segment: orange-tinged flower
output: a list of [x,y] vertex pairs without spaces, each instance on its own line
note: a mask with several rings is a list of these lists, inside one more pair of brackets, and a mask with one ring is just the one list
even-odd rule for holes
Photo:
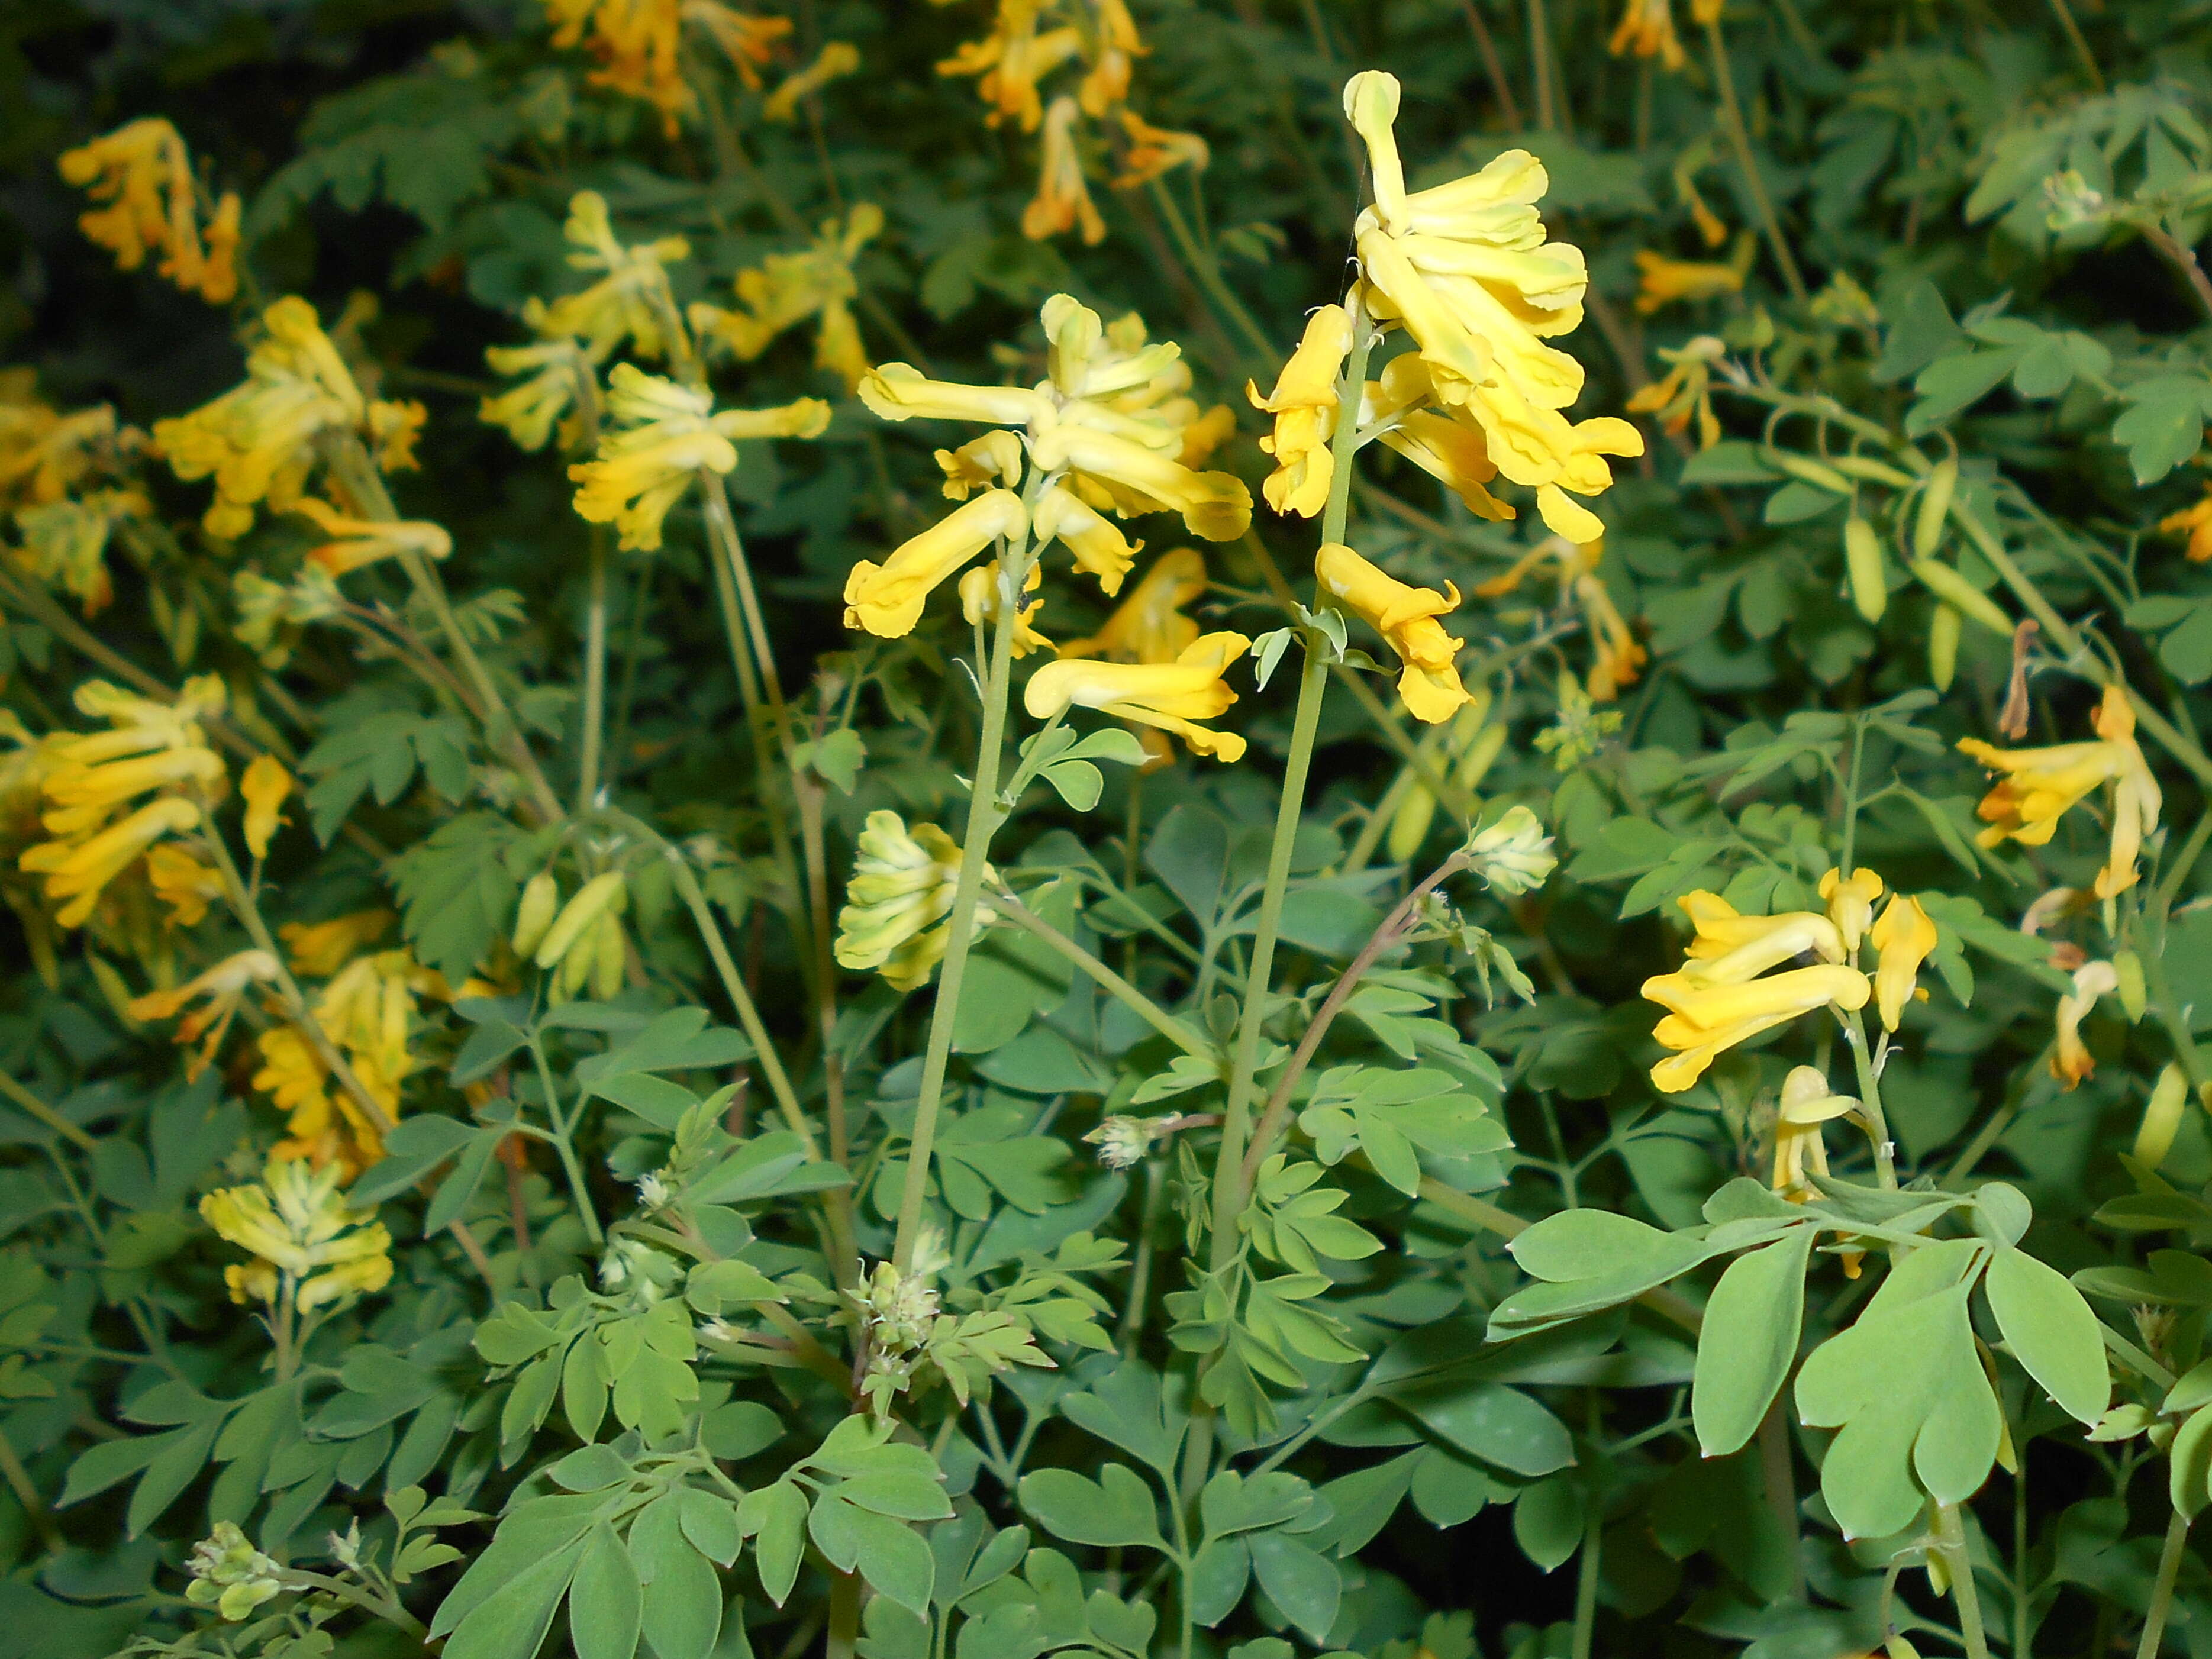
[[2161,520],[2158,527],[2162,533],[2185,535],[2185,557],[2195,562],[2212,562],[2212,485],[2208,485],[2205,495],[2197,502]]
[[1082,39],[1075,28],[1066,26],[1040,32],[1038,27],[1043,0],[1000,0],[994,30],[982,40],[968,42],[936,66],[939,76],[979,76],[978,94],[991,108],[988,121],[994,126],[1011,115],[1024,131],[1035,131],[1042,119],[1042,106],[1037,82],[1058,66],[1081,54]]
[[2060,998],[2057,1006],[2055,1048],[2050,1063],[2051,1073],[2070,1091],[2094,1073],[2094,1060],[2081,1037],[2080,1024],[2100,997],[2119,990],[2119,974],[2111,961],[2100,959],[2089,961],[2073,972],[2073,989]]
[[1711,401],[1711,368],[1726,356],[1725,343],[1714,335],[1694,337],[1678,350],[1661,349],[1657,355],[1669,368],[1666,376],[1636,391],[1624,404],[1630,412],[1657,414],[1664,431],[1676,434],[1686,428],[1693,416],[1698,423],[1699,449],[1710,448],[1719,441],[1721,430]]
[[1699,301],[1742,291],[1746,272],[1731,264],[1680,261],[1649,250],[1637,250],[1633,256],[1639,272],[1639,292],[1634,306],[1639,314],[1650,315],[1667,304],[1680,301]]
[[1198,134],[1155,127],[1124,106],[1115,113],[1129,143],[1121,171],[1114,180],[1116,188],[1131,189],[1150,183],[1177,167],[1187,166],[1195,172],[1203,171],[1210,162],[1210,148]]
[[1093,246],[1104,239],[1105,226],[1090,195],[1073,130],[1082,113],[1075,98],[1064,95],[1054,100],[1045,117],[1036,193],[1024,210],[1021,225],[1025,237],[1040,241],[1079,226],[1084,244]]
[[327,979],[367,946],[378,941],[398,919],[393,912],[380,908],[345,914],[319,923],[284,923],[277,930],[295,973],[309,977]]
[[1200,625],[1182,610],[1204,595],[1208,583],[1204,557],[1195,549],[1173,549],[1159,556],[1113,612],[1097,635],[1060,645],[1059,655],[1070,658],[1098,658],[1150,664],[1173,663],[1199,637]]
[[2002,774],[1977,811],[1988,826],[1976,838],[1986,848],[2010,838],[2030,847],[2047,844],[2064,813],[2104,784],[2112,784],[2110,844],[2107,860],[2094,881],[2099,897],[2109,897],[2136,884],[2142,842],[2157,825],[2162,796],[2134,737],[2135,716],[2126,690],[2117,683],[2106,686],[2094,722],[2099,740],[2024,750],[2002,750],[1976,738],[1960,739],[1957,747]]
[[1424,723],[1437,724],[1451,717],[1469,698],[1456,671],[1455,658],[1464,641],[1448,635],[1437,618],[1459,608],[1458,589],[1449,583],[1443,594],[1399,581],[1346,545],[1329,543],[1317,550],[1315,575],[1322,589],[1363,619],[1388,641],[1404,665],[1397,688],[1407,710]]
[[830,83],[856,72],[861,59],[856,47],[847,42],[832,40],[823,46],[812,64],[793,73],[763,101],[762,112],[766,118],[780,123],[793,120],[799,102],[817,94]]
[[150,847],[145,856],[145,869],[149,884],[157,899],[169,908],[169,924],[184,927],[196,927],[205,916],[211,903],[225,896],[225,887],[218,872],[176,844],[164,842]]
[[167,119],[147,117],[64,153],[58,161],[65,182],[86,189],[99,206],[82,216],[79,226],[91,240],[115,253],[118,268],[135,270],[150,251],[161,251],[160,274],[213,304],[227,303],[236,293],[235,252],[240,234],[241,204],[234,192],[218,201],[202,235],[199,193],[185,142]]
[[434,560],[442,560],[452,552],[452,537],[443,527],[428,521],[361,520],[346,515],[317,496],[302,496],[289,510],[310,520],[331,539],[309,550],[307,560],[334,577],[342,577],[368,564],[411,553]]
[[1034,718],[1050,719],[1073,707],[1087,708],[1180,735],[1194,752],[1232,763],[1244,755],[1246,741],[1237,733],[1215,731],[1197,722],[1218,717],[1237,702],[1237,695],[1222,681],[1228,666],[1249,652],[1250,640],[1240,634],[1224,631],[1201,636],[1183,651],[1173,664],[1156,665],[1113,663],[1066,658],[1045,665],[1032,677],[1024,692],[1024,707]]
[[681,21],[694,27],[718,46],[744,86],[756,90],[762,83],[759,71],[773,60],[777,43],[789,36],[794,26],[788,18],[741,13],[715,0],[682,0]]
[[186,1079],[195,1079],[212,1060],[251,988],[277,978],[279,969],[276,958],[266,951],[250,950],[233,954],[172,990],[151,993],[133,1000],[128,1010],[131,1018],[148,1022],[174,1018],[194,1001],[204,1004],[180,1019],[173,1040],[180,1047],[207,1038],[197,1054],[186,1058]]
[[1626,9],[1609,41],[1608,51],[1615,57],[1632,54],[1644,58],[1658,57],[1668,71],[1680,71],[1686,58],[1674,26],[1669,0],[1627,0]]

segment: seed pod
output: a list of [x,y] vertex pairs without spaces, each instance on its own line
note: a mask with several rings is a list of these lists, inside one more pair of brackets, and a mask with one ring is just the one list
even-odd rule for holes
[[1854,605],[1869,623],[1880,622],[1887,606],[1887,588],[1881,542],[1870,521],[1854,513],[1845,522],[1844,536],[1849,584]]
[[[1504,744],[1506,734],[1504,726],[1486,724],[1492,704],[1491,690],[1480,685],[1455,716],[1443,744],[1445,754],[1437,757],[1439,764],[1455,755],[1449,775],[1459,787],[1471,793]],[[1437,802],[1434,794],[1417,775],[1409,785],[1394,817],[1385,840],[1386,849],[1395,862],[1406,862],[1418,851],[1431,823]]]
[[2118,994],[2130,1023],[2140,1023],[2148,1006],[2143,967],[2139,955],[2132,950],[2124,950],[2116,953],[2112,959],[2118,982]]
[[1917,1649],[1902,1634],[1893,1634],[1886,1639],[1885,1647],[1889,1659],[1921,1659]]
[[551,975],[550,1000],[556,1003],[565,1003],[582,994],[595,964],[597,935],[607,919],[604,912],[592,919],[556,966]]
[[1911,475],[1897,468],[1869,457],[1855,455],[1833,457],[1831,464],[1834,470],[1849,477],[1887,484],[1899,489],[1910,489],[1915,481]]
[[1508,735],[1506,726],[1501,723],[1484,726],[1460,763],[1453,780],[1462,789],[1472,791],[1477,787],[1504,746]]
[[1417,778],[1412,781],[1398,807],[1384,839],[1388,854],[1395,863],[1404,863],[1410,860],[1425,838],[1432,822],[1437,801],[1431,790]]
[[1924,560],[1931,557],[1940,545],[1956,486],[1959,469],[1955,459],[1948,458],[1936,465],[1922,495],[1913,536],[1914,558]]
[[1837,495],[1847,495],[1852,493],[1851,482],[1832,466],[1808,457],[1765,446],[1759,453],[1763,460],[1793,477]]
[[1929,637],[1929,660],[1931,684],[1938,693],[1947,693],[1954,680],[1963,619],[1957,609],[1946,603],[1939,603],[1930,624]]
[[1911,562],[1912,574],[1932,592],[1962,613],[2010,641],[2014,632],[2013,622],[1996,603],[1948,566],[1931,558],[1917,558]]
[[591,987],[594,999],[608,1002],[620,994],[624,985],[627,952],[624,931],[619,920],[611,914],[602,916],[597,928],[592,957]]
[[557,880],[550,870],[537,872],[524,887],[510,943],[517,958],[527,958],[544,939],[561,902]]
[[626,898],[624,878],[619,872],[607,872],[588,881],[560,912],[537,949],[534,960],[540,969],[550,968],[562,962],[592,921]]
[[2151,1092],[2133,1148],[2133,1157],[2153,1171],[2159,1168],[2169,1152],[2179,1128],[2189,1094],[2187,1081],[2179,1065],[2169,1062],[2162,1071]]

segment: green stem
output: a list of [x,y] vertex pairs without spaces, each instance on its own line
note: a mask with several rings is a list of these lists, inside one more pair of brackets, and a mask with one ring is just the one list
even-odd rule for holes
[[[1010,690],[1012,648],[1020,609],[1019,598],[1031,558],[1026,520],[1020,535],[1000,553],[998,578],[1006,601],[999,605],[983,699],[983,718],[944,959],[931,1020],[897,1220],[892,1261],[902,1273],[909,1267],[921,1230],[927,1182],[959,1000],[970,949],[989,844],[1003,817],[998,797]],[[1034,473],[1024,495],[1031,507],[1055,475]]]
[[64,1546],[64,1540],[49,1508],[21,1460],[4,1434],[0,1434],[0,1474],[30,1520],[44,1547],[50,1553],[58,1553]]
[[1977,1585],[1958,1504],[1942,1504],[1938,1507],[1936,1534],[1950,1574],[1967,1659],[1990,1659]]
[[552,1127],[551,1138],[590,1244],[595,1250],[604,1243],[604,1234],[589,1194],[586,1180],[572,1144],[574,1122],[562,1112],[552,1073],[541,1042],[534,1035],[529,1046],[541,1085],[545,1093],[547,1117]]
[[1550,131],[1558,128],[1552,68],[1552,37],[1544,0],[1526,0],[1525,8],[1529,58],[1535,99],[1536,124],[1540,130]]
[[1150,186],[1152,196],[1180,251],[1206,292],[1244,337],[1261,364],[1272,364],[1279,362],[1277,348],[1225,281],[1217,260],[1200,246],[1188,222],[1163,180],[1154,179]]
[[593,526],[589,539],[588,591],[586,629],[581,742],[577,794],[577,811],[588,811],[599,791],[604,752],[609,597],[608,560],[604,526]]
[[2100,69],[2066,0],[2050,0],[2051,8],[2068,40],[2086,79],[2095,94],[2101,95],[2106,90],[2106,83]]
[[2171,1515],[2165,1535],[2150,1604],[2136,1651],[2136,1659],[2154,1659],[2160,1647],[2191,1522],[2178,1511]]
[[1117,1334],[1117,1346],[1127,1355],[1134,1355],[1148,1304],[1151,1273],[1155,1253],[1154,1238],[1165,1196],[1166,1159],[1157,1155],[1146,1159],[1146,1190],[1123,1313]]
[[0,1070],[0,1093],[24,1111],[88,1153],[99,1151],[98,1140],[31,1092],[9,1073]]
[[1579,1566],[1571,1644],[1571,1659],[1591,1659],[1601,1559],[1603,1505],[1599,1494],[1591,1491],[1585,1498],[1589,1507]]
[[311,1589],[333,1596],[421,1638],[427,1633],[422,1623],[395,1601],[383,1599],[338,1578],[287,1566],[280,1571],[280,1578],[286,1589],[298,1594]]
[[850,1659],[855,1650],[860,1626],[860,1582],[857,1571],[832,1571],[826,1641],[826,1659]]
[[1875,1159],[1879,1184],[1885,1189],[1895,1189],[1898,1184],[1894,1164],[1894,1146],[1888,1131],[1862,1012],[1854,1009],[1844,1015],[1848,1045],[1853,1060],[1862,1109],[1866,1119]]
[[1083,946],[1036,915],[1011,894],[988,893],[980,901],[984,907],[1024,929],[1091,978],[1100,987],[1188,1054],[1209,1065],[1218,1065],[1221,1055],[1185,1023],[1170,1013]]
[[1705,27],[1712,74],[1720,99],[1723,125],[1729,139],[1773,257],[1793,300],[1802,306],[1808,298],[1805,283],[1781,230],[1778,217],[1755,158],[1733,80],[1732,72],[1717,9]]

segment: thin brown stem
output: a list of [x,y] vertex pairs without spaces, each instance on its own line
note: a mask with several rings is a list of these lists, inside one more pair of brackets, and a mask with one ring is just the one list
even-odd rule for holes
[[1522,125],[1522,115],[1504,68],[1494,38],[1481,12],[1480,0],[1460,0],[1493,94],[1509,130],[1518,130]]
[[[2142,233],[2153,248],[2186,279],[2201,307],[2212,319],[2212,278],[2209,278],[2191,247],[2156,223],[2145,224]],[[2053,0],[2053,4],[2063,4],[2063,0]]]
[[1809,298],[1802,274],[1784,236],[1775,208],[1756,161],[1738,98],[1717,8],[1713,18],[1705,24],[1711,70],[1721,102],[1722,122],[1737,159],[1771,253],[1793,300],[1802,305]]

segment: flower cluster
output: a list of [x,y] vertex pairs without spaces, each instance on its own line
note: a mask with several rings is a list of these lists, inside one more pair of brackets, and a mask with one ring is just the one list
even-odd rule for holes
[[235,257],[240,234],[241,203],[236,192],[227,192],[207,211],[185,143],[170,121],[147,117],[62,155],[58,164],[64,180],[87,191],[98,205],[80,217],[80,228],[93,242],[112,252],[121,270],[138,270],[149,252],[160,252],[159,274],[213,304],[228,303],[238,291]]
[[[1127,104],[1133,60],[1148,51],[1123,0],[998,0],[994,26],[988,36],[965,44],[937,67],[942,76],[975,76],[992,125],[1011,119],[1024,132],[1042,132],[1038,187],[1022,219],[1024,235],[1040,240],[1078,228],[1085,244],[1097,244],[1105,235],[1103,222],[1090,194],[1084,160],[1085,120],[1101,123],[1106,141],[1121,154],[1114,185],[1123,190],[1147,184],[1179,166],[1202,171],[1211,157],[1206,143],[1199,135],[1156,127],[1140,118]],[[1048,103],[1040,84],[1062,69],[1073,76],[1073,90],[1057,90]]]
[[289,1292],[294,1306],[303,1313],[349,1297],[381,1290],[391,1279],[390,1234],[370,1209],[350,1206],[337,1189],[343,1172],[335,1164],[317,1171],[307,1163],[279,1154],[271,1157],[260,1183],[209,1192],[199,1202],[200,1215],[222,1238],[250,1252],[255,1260],[225,1269],[234,1302],[276,1304]]
[[283,1592],[282,1564],[254,1547],[234,1522],[219,1522],[210,1536],[195,1545],[187,1564],[191,1580],[185,1590],[186,1599],[196,1606],[214,1606],[222,1619],[234,1622],[246,1619],[255,1608]]
[[64,414],[37,397],[31,370],[0,371],[0,507],[10,512],[22,543],[9,553],[13,564],[44,585],[62,588],[76,599],[88,620],[108,606],[115,592],[104,558],[118,527],[149,516],[152,506],[126,465],[144,444],[144,434],[133,427],[118,427],[112,406],[101,405]]
[[672,137],[697,103],[685,78],[680,53],[686,25],[719,50],[744,87],[758,88],[761,72],[793,27],[787,19],[744,13],[714,0],[544,0],[556,47],[582,46],[598,63],[590,82],[652,104],[660,112],[665,130]]
[[[946,952],[960,849],[938,824],[919,823],[909,829],[896,812],[883,808],[870,813],[858,841],[854,868],[839,920],[834,954],[840,965],[855,971],[878,971],[896,991],[906,992],[927,982]],[[986,865],[984,880],[995,879]]]
[[2126,690],[2116,682],[2105,690],[2093,722],[2097,739],[2034,749],[2002,750],[1978,738],[1960,738],[1958,747],[2002,775],[1978,807],[1987,827],[1977,837],[1982,846],[1990,848],[2010,838],[2026,846],[2045,846],[2066,812],[2102,786],[2111,784],[2109,852],[2094,883],[2096,896],[2106,899],[2134,885],[2138,878],[2137,860],[2145,839],[2158,825],[2162,794],[2135,738],[2136,715]]
[[733,281],[737,310],[696,301],[690,308],[690,324],[703,343],[720,343],[744,362],[758,358],[778,335],[811,317],[817,319],[815,362],[838,375],[850,393],[869,367],[850,306],[860,289],[852,267],[861,248],[880,234],[885,222],[880,208],[863,202],[842,216],[824,221],[813,244],[800,252],[769,255],[760,265],[739,270]]
[[[1826,912],[1794,911],[1764,916],[1741,915],[1720,895],[1698,890],[1677,900],[1695,929],[1681,969],[1644,981],[1640,993],[1669,1010],[1653,1032],[1660,1044],[1676,1052],[1651,1068],[1651,1079],[1662,1093],[1679,1093],[1693,1085],[1721,1052],[1823,1006],[1850,1013],[1875,1000],[1885,1030],[1897,1030],[1905,1005],[1916,995],[1918,969],[1939,943],[1937,930],[1917,896],[1894,892],[1877,920],[1872,911],[1886,884],[1876,873],[1862,868],[1848,876],[1832,869],[1820,883]],[[1863,942],[1875,947],[1879,963],[1871,977],[1856,964]]]
[[368,398],[307,301],[288,295],[267,307],[261,319],[263,336],[248,355],[246,381],[185,416],[155,423],[153,440],[180,480],[213,477],[216,494],[202,522],[210,535],[232,539],[251,529],[258,505],[276,512],[291,510],[301,501],[318,459],[317,441],[325,434],[350,434],[366,441],[382,469],[394,471],[413,466],[413,443],[427,413],[420,404]]

